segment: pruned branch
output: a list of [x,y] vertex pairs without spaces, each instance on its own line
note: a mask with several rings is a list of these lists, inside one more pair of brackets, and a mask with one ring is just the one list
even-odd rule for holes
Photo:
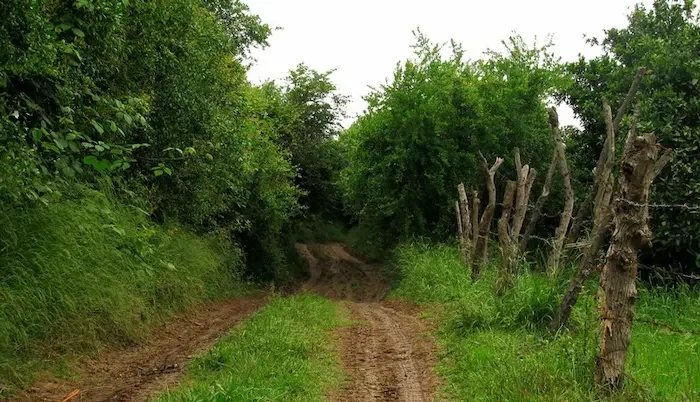
[[543,185],[542,192],[536,201],[535,206],[531,214],[530,219],[523,235],[520,241],[519,247],[521,252],[524,252],[527,247],[528,241],[535,229],[543,207],[549,195],[555,172],[556,174],[558,163],[558,153],[555,147],[545,181]]
[[[594,182],[594,184],[584,200],[580,205],[570,232],[567,236],[567,242],[574,242],[578,239],[586,217],[588,215],[600,183]],[[625,98],[620,106],[612,123],[612,131],[617,132],[620,124],[638,90],[639,85],[646,72],[645,67],[639,69]],[[600,172],[602,169],[607,157],[606,153],[602,151],[596,165],[596,172]],[[607,149],[610,136],[606,136],[606,139],[603,145],[603,149]],[[636,128],[636,119],[633,118],[632,127]],[[639,116],[636,110],[635,115]]]
[[[574,203],[574,195],[571,183],[571,177],[566,158],[563,140],[557,123],[553,128],[555,136],[559,165],[559,170],[563,180],[565,189],[565,205],[560,219],[560,223],[555,232],[555,236],[553,242],[553,248],[548,265],[551,273],[553,274],[557,272],[559,268],[561,255],[565,238],[571,219]],[[550,122],[558,122],[558,116],[555,108],[549,108]]]
[[481,265],[486,258],[487,242],[489,229],[496,205],[496,190],[494,178],[496,172],[503,162],[503,158],[498,157],[493,165],[489,169],[487,159],[479,152],[483,168],[487,176],[487,184],[489,196],[488,203],[484,211],[479,224],[479,232],[476,241],[476,246],[474,251],[472,269],[472,277],[475,281],[479,276]]

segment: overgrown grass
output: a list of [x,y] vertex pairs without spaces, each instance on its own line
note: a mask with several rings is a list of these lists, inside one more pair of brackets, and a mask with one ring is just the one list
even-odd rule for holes
[[342,373],[331,338],[331,329],[342,324],[345,320],[333,302],[318,296],[304,295],[293,297],[276,299],[217,343],[214,348],[193,360],[186,378],[181,387],[162,396],[156,401],[163,402],[196,401],[218,402],[229,401],[295,401],[304,402],[325,401],[324,396],[341,382]]
[[[516,286],[500,299],[494,296],[495,267],[487,268],[482,279],[473,285],[468,272],[460,263],[456,247],[442,245],[406,244],[397,249],[394,267],[400,278],[391,296],[406,298],[433,310],[440,317],[441,325],[437,335],[440,346],[438,372],[444,379],[443,396],[449,401],[512,401],[527,400],[556,401],[598,401],[598,394],[592,385],[599,326],[595,296],[597,285],[595,281],[588,283],[572,315],[572,329],[553,334],[546,328],[559,302],[565,281],[552,282],[544,275],[524,271],[516,279]],[[673,333],[663,326],[656,326],[638,320],[633,327],[633,339],[627,366],[629,376],[626,389],[611,399],[625,401],[648,400],[673,401],[700,399],[700,344],[698,335]],[[700,331],[700,292],[686,287],[672,289],[641,289],[636,309],[637,317],[666,323],[674,329]]]
[[151,224],[142,210],[111,202],[101,193],[84,190],[75,199],[59,201],[50,205],[14,211],[0,215],[0,342],[0,385],[10,388],[27,385],[42,369],[55,368],[57,362],[74,354],[90,353],[105,345],[135,341],[147,334],[152,327],[165,321],[170,316],[206,299],[242,294],[245,289],[238,276],[242,268],[242,254],[223,238],[204,239],[173,226],[163,227]]

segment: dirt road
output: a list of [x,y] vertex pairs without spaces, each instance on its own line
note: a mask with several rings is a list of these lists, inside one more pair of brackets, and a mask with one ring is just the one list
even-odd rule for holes
[[258,309],[265,303],[265,296],[256,296],[247,298],[208,303],[172,320],[166,325],[155,330],[149,339],[133,347],[105,351],[94,358],[80,362],[76,372],[81,380],[62,379],[58,380],[52,377],[45,377],[36,382],[31,388],[13,397],[12,401],[21,402],[56,402],[61,401],[77,389],[79,393],[69,401],[112,402],[139,402],[146,401],[160,391],[175,385],[193,356],[213,346],[217,339]]
[[432,371],[434,345],[424,325],[418,317],[418,311],[408,305],[382,301],[389,289],[389,285],[377,266],[367,264],[349,254],[341,244],[313,245],[298,244],[297,248],[309,263],[311,278],[304,286],[304,290],[318,293],[339,301],[349,309],[354,325],[341,329],[341,358],[349,378],[342,392],[330,397],[332,402],[372,402],[379,401],[424,402],[433,401],[432,396],[436,387],[436,378]]

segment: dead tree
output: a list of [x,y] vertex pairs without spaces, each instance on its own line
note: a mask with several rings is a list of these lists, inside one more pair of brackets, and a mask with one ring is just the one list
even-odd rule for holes
[[[571,230],[567,236],[567,243],[574,242],[577,240],[583,227],[584,222],[589,213],[593,201],[602,183],[597,180],[595,180],[591,189],[584,200],[580,205],[572,224]],[[612,127],[613,131],[617,132],[624,116],[629,108],[631,103],[635,96],[642,79],[646,73],[646,68],[640,68],[637,73],[629,90],[623,102],[620,106],[612,123]],[[605,162],[604,157],[604,153],[602,151],[596,166],[596,173],[602,169]],[[608,145],[606,136],[606,141],[603,146],[605,150]]]
[[631,330],[634,304],[637,298],[636,279],[638,265],[637,254],[639,248],[648,244],[651,238],[651,233],[648,223],[648,203],[651,184],[656,176],[663,168],[670,158],[670,153],[658,158],[659,146],[653,133],[642,136],[630,135],[627,140],[620,165],[619,189],[613,202],[614,216],[614,231],[600,279],[600,311],[602,328],[599,355],[596,360],[596,382],[603,392],[609,392],[623,387],[624,368],[631,337]]
[[498,232],[501,255],[501,261],[498,279],[496,282],[496,294],[500,296],[505,292],[505,290],[512,286],[512,279],[513,265],[517,262],[514,254],[513,243],[514,239],[511,237],[510,222],[510,218],[516,190],[519,184],[513,181],[508,181],[505,190],[502,208],[502,215],[498,222]]
[[471,227],[472,233],[471,238],[474,246],[478,237],[479,216],[480,200],[478,196],[478,191],[474,190],[472,192],[472,208],[471,212],[472,216],[471,219],[472,229]]
[[463,225],[462,214],[460,210],[460,202],[455,200],[455,205],[457,224],[458,234],[458,238],[460,254],[460,259],[462,263],[466,266],[468,262],[467,251],[467,247],[464,228]]
[[472,243],[470,239],[471,229],[470,217],[468,201],[464,185],[465,184],[461,183],[458,186],[458,191],[459,197],[458,208],[460,217],[460,226],[462,229],[460,232],[460,244],[462,261],[465,266],[468,266],[469,261],[471,254]]
[[482,163],[483,168],[487,176],[487,184],[489,195],[488,203],[484,210],[479,224],[477,237],[473,255],[472,274],[472,279],[475,280],[479,277],[481,266],[486,258],[488,235],[489,230],[495,209],[496,203],[496,190],[494,178],[496,172],[503,162],[503,158],[496,158],[495,162],[491,168],[488,167],[488,163],[483,154],[479,153]]
[[558,116],[555,108],[549,108],[550,126],[555,127],[554,131],[556,144],[556,149],[558,154],[559,170],[563,180],[565,189],[565,205],[560,219],[560,223],[555,232],[555,236],[553,240],[553,245],[548,264],[550,274],[558,273],[565,238],[572,215],[574,203],[574,196],[568,164],[566,158],[563,140],[558,125]]
[[517,147],[514,151],[515,155],[516,171],[518,179],[517,186],[517,191],[515,199],[515,212],[511,229],[510,228],[512,242],[512,246],[516,248],[516,254],[518,250],[517,244],[519,240],[526,214],[532,186],[536,177],[536,170],[531,168],[527,165],[522,166],[519,150]]
[[[557,330],[566,325],[573,307],[577,301],[584,283],[595,270],[597,257],[604,238],[612,219],[612,212],[609,207],[614,185],[614,177],[612,173],[615,157],[615,132],[613,126],[612,113],[609,104],[604,104],[604,113],[607,133],[605,143],[606,147],[602,151],[599,159],[604,161],[601,169],[596,171],[595,181],[602,184],[598,188],[595,203],[594,220],[590,238],[590,243],[584,252],[583,257],[555,314],[551,324],[552,329]],[[633,135],[636,124],[636,116],[633,120],[630,135]]]
[[[521,253],[526,250],[529,239],[534,231],[537,223],[541,214],[541,211],[550,193],[554,175],[556,173],[558,166],[558,153],[556,147],[553,151],[552,158],[542,190],[542,194],[538,197],[524,233],[520,241],[519,247]],[[552,131],[554,132],[555,128],[551,127]]]

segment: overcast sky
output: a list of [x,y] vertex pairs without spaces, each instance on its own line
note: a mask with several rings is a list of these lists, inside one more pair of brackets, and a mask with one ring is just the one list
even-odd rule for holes
[[[404,60],[412,55],[411,44],[415,41],[411,31],[418,27],[434,42],[443,42],[454,39],[463,44],[467,59],[477,59],[486,49],[500,50],[502,41],[516,31],[530,44],[536,39],[541,43],[551,34],[555,45],[554,52],[565,61],[575,60],[580,53],[590,58],[599,52],[585,43],[584,36],[601,36],[603,29],[626,26],[626,15],[639,0],[500,0],[496,1],[448,0],[417,1],[413,0],[246,0],[252,12],[259,15],[266,24],[283,29],[274,32],[270,40],[270,47],[253,53],[257,60],[250,72],[250,79],[256,83],[269,79],[279,79],[301,62],[320,71],[336,69],[333,78],[341,93],[351,96],[351,103],[348,107],[349,114],[354,117],[365,109],[362,97],[370,91],[369,87],[383,84],[393,73],[396,63]],[[568,107],[560,107],[561,124],[575,124],[574,115]],[[349,125],[352,118],[344,123]]]

